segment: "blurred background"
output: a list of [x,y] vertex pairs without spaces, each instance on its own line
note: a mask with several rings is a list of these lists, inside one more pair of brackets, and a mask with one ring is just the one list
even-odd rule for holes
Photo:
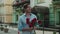
[[[60,0],[0,0],[0,28],[1,28],[1,24],[4,29],[6,25],[9,30],[10,34],[17,34],[18,33],[18,28],[17,28],[17,25],[18,25],[18,19],[19,19],[19,16],[23,14],[23,7],[25,3],[29,3],[32,9],[32,13],[34,13],[38,17],[38,20],[41,20],[42,23],[39,27],[39,29],[35,31],[38,32],[38,33],[35,34],[42,33],[42,34],[47,34],[47,33],[49,34],[50,33],[50,34],[60,34],[58,32],[60,32],[60,29],[59,29],[60,28]],[[6,34],[1,31],[0,33]],[[13,29],[13,32],[12,32]],[[48,33],[48,32],[50,32]],[[42,30],[42,31],[41,30]],[[51,33],[52,32],[52,33]],[[8,33],[7,34],[8,34]]]

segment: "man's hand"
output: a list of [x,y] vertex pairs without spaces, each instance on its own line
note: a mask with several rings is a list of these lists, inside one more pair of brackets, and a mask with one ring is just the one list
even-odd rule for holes
[[38,28],[34,26],[34,30],[36,30]]
[[22,32],[23,31],[32,31],[33,29],[33,27],[29,28],[23,28]]

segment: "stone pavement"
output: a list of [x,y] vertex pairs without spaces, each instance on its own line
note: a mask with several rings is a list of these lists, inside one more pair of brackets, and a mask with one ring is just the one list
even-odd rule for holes
[[[9,32],[8,33],[4,33],[6,32],[0,30],[0,34],[18,34],[18,28],[7,27],[9,28]],[[43,34],[43,31],[41,30],[36,30],[36,34]],[[44,31],[44,34],[53,34],[53,31]],[[59,34],[57,31],[56,34]]]
[[4,33],[6,32],[0,30],[0,34],[18,34],[18,29],[17,28],[13,28],[8,26],[7,28],[9,28],[9,29],[8,33]]
[[17,34],[19,33],[15,30],[13,30],[9,29],[8,33],[3,32],[5,31],[0,31],[0,34]]

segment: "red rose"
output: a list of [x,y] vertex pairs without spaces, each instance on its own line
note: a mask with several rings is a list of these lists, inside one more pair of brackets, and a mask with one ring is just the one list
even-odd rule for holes
[[29,20],[31,19],[27,18],[26,17],[26,22],[29,26],[30,21]]
[[30,26],[28,27],[33,27],[35,22],[38,20],[35,18],[31,21],[31,24],[28,17],[26,20],[26,23]]
[[39,20],[38,19],[38,24],[42,25],[41,24],[43,23]]
[[33,20],[32,18],[31,24],[30,22],[29,27],[33,27],[35,22],[38,20],[35,18]]
[[29,27],[33,27],[33,24],[31,23],[30,22]]
[[32,24],[33,26],[36,21],[37,23],[37,19],[35,17],[32,21]]

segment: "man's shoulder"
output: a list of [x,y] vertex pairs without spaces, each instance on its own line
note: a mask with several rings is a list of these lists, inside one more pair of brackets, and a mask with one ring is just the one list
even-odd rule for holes
[[37,16],[36,15],[32,13],[32,17],[37,18]]
[[31,13],[33,16],[37,16],[35,14]]

